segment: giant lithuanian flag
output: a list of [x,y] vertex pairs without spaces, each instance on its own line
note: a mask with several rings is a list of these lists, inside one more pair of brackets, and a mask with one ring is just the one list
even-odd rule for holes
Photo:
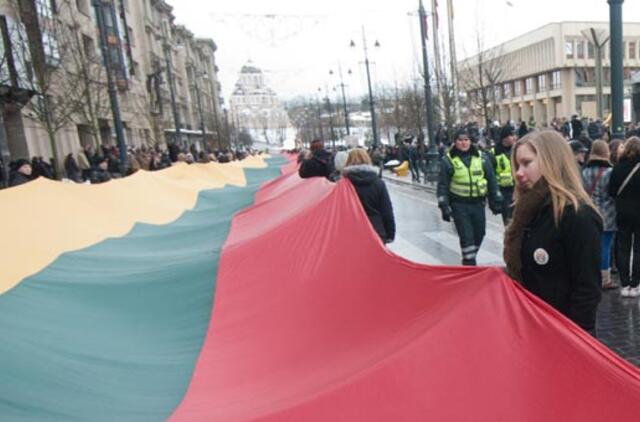
[[42,180],[0,193],[3,242],[0,305],[0,421],[423,421],[638,421],[640,413],[640,373],[570,322],[509,280],[500,269],[423,266],[406,261],[386,250],[370,226],[351,185],[345,179],[335,185],[319,177],[302,181],[282,157],[268,160],[252,159],[240,163],[179,166],[156,173],[144,173],[98,186],[63,185]]

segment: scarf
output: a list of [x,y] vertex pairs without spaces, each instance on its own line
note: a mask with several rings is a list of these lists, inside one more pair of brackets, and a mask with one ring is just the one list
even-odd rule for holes
[[503,255],[508,275],[515,280],[522,283],[522,275],[521,271],[522,267],[521,256],[522,243],[525,231],[537,216],[545,205],[549,203],[549,199],[550,191],[547,183],[542,177],[531,189],[520,193],[516,206],[515,206],[512,220],[505,232]]

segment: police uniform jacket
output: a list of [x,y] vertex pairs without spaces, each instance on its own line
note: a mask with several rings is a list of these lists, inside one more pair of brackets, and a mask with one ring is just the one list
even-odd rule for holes
[[[475,156],[481,157],[484,176],[487,182],[487,194],[490,200],[495,202],[499,202],[503,199],[498,191],[496,179],[492,164],[486,155],[479,151],[473,144],[468,152],[464,153],[453,146],[450,151],[451,158],[459,156],[467,168],[471,165],[471,159]],[[441,166],[437,188],[438,206],[449,206],[452,201],[471,202],[484,202],[485,198],[468,198],[456,195],[450,192],[450,186],[454,172],[454,168],[450,159],[445,155],[441,160]]]

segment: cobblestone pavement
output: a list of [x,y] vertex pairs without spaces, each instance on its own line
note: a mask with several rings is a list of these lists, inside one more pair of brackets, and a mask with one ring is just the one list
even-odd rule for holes
[[[396,217],[397,231],[396,241],[389,248],[398,254],[416,262],[431,264],[460,265],[459,242],[452,223],[443,222],[440,217],[433,186],[411,183],[410,178],[389,177],[385,171],[385,176],[393,204]],[[640,366],[640,299],[620,298],[619,290],[605,291],[599,308],[597,324],[598,338],[618,354],[633,364]],[[478,257],[478,264],[483,265],[504,265],[502,258],[502,247],[503,225],[499,216],[493,216],[487,209],[487,234]]]

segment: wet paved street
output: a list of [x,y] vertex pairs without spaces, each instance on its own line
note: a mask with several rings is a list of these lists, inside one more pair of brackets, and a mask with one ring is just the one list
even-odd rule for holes
[[[447,223],[441,220],[434,191],[403,184],[399,184],[386,179],[393,204],[396,218],[397,230],[396,241],[389,246],[394,252],[413,261],[428,264],[460,265],[460,255],[458,239],[452,223]],[[605,291],[599,308],[597,324],[598,338],[614,351],[635,365],[640,366],[640,298],[620,298],[619,290]],[[483,265],[503,265],[502,250],[503,224],[499,216],[493,216],[487,208],[487,233],[478,257],[478,264]]]

